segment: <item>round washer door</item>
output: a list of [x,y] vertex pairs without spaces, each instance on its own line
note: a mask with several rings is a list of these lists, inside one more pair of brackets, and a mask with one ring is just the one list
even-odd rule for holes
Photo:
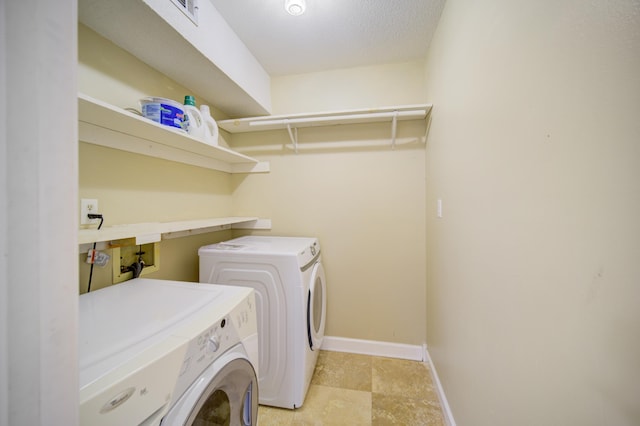
[[258,382],[253,368],[250,362],[244,358],[235,358],[223,364],[207,384],[197,380],[192,387],[181,398],[162,421],[162,425],[207,426],[253,426],[257,424],[258,395]]
[[319,350],[321,346],[324,337],[326,310],[326,283],[324,269],[321,262],[319,260],[313,267],[310,279],[307,304],[307,327],[309,344],[311,350]]

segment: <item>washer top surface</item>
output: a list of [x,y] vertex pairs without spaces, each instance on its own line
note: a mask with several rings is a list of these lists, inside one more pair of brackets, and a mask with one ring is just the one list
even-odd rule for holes
[[305,250],[314,245],[319,252],[319,244],[317,238],[309,237],[280,237],[258,236],[244,236],[216,244],[209,245],[202,248],[204,250],[227,251],[239,251],[250,252],[258,254],[277,254],[290,255],[292,254],[299,255]]
[[[152,346],[160,342],[177,329],[184,329],[194,317],[216,309],[224,314],[229,311],[238,295],[246,293],[239,287],[219,286],[205,286],[193,283],[139,278],[79,296],[79,352],[80,384],[81,388]],[[196,334],[202,330],[193,330]]]

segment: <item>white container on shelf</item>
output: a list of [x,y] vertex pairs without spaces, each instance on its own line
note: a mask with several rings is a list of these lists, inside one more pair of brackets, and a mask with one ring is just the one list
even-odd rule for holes
[[210,109],[208,105],[201,105],[200,110],[202,117],[204,125],[204,140],[207,144],[217,146],[218,142],[219,130],[216,122],[213,118],[210,113]]
[[184,100],[185,130],[192,136],[201,140],[205,140],[205,124],[201,113],[195,105],[195,100],[193,96],[187,95]]
[[146,118],[163,125],[181,129],[183,129],[184,117],[184,106],[173,100],[159,97],[148,97],[140,100],[142,115]]

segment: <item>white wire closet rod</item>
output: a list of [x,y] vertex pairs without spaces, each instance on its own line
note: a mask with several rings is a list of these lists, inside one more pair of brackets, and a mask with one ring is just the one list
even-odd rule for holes
[[331,117],[307,117],[303,118],[255,121],[248,124],[251,126],[286,126],[290,139],[294,147],[295,152],[298,153],[298,128],[300,124],[312,126],[316,123],[320,125],[359,123],[374,121],[378,122],[385,119],[391,119],[391,147],[395,150],[397,127],[397,121],[400,119],[408,120],[415,119],[424,119],[427,114],[428,110],[422,110],[396,111],[372,113],[343,115]]
[[272,130],[292,128],[299,128],[317,126],[327,126],[343,124],[361,124],[391,121],[395,115],[396,110],[398,113],[397,120],[415,120],[426,119],[432,108],[432,104],[413,104],[361,109],[350,109],[320,112],[288,114],[268,116],[239,118],[218,121],[218,126],[225,131],[233,133],[258,132]]
[[327,126],[347,124],[363,124],[381,122],[391,122],[391,147],[395,148],[398,121],[411,120],[422,120],[428,117],[432,107],[430,104],[418,104],[381,108],[334,111],[319,113],[309,113],[273,116],[267,117],[254,117],[225,120],[218,122],[220,128],[231,133],[239,133],[285,129],[286,130],[297,154],[298,151],[298,128]]
[[265,126],[304,127],[295,125],[328,125],[337,124],[364,123],[378,121],[398,119],[403,119],[407,120],[414,119],[422,119],[426,117],[427,111],[425,108],[420,110],[396,111],[338,115],[334,116],[316,116],[296,118],[288,118],[250,121],[248,126],[255,127]]

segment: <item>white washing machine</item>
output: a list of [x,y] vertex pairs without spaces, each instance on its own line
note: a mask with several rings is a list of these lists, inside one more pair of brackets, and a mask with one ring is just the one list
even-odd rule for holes
[[255,289],[258,324],[259,348],[259,404],[293,409],[301,407],[310,383],[324,335],[326,308],[326,286],[319,242],[316,238],[248,236],[199,248],[200,266],[200,282],[249,287]]
[[124,283],[81,295],[79,308],[80,424],[93,426],[132,425],[197,425],[202,424],[257,425],[257,393],[258,343],[254,290],[227,286],[205,286],[201,284],[147,279],[136,279]]

